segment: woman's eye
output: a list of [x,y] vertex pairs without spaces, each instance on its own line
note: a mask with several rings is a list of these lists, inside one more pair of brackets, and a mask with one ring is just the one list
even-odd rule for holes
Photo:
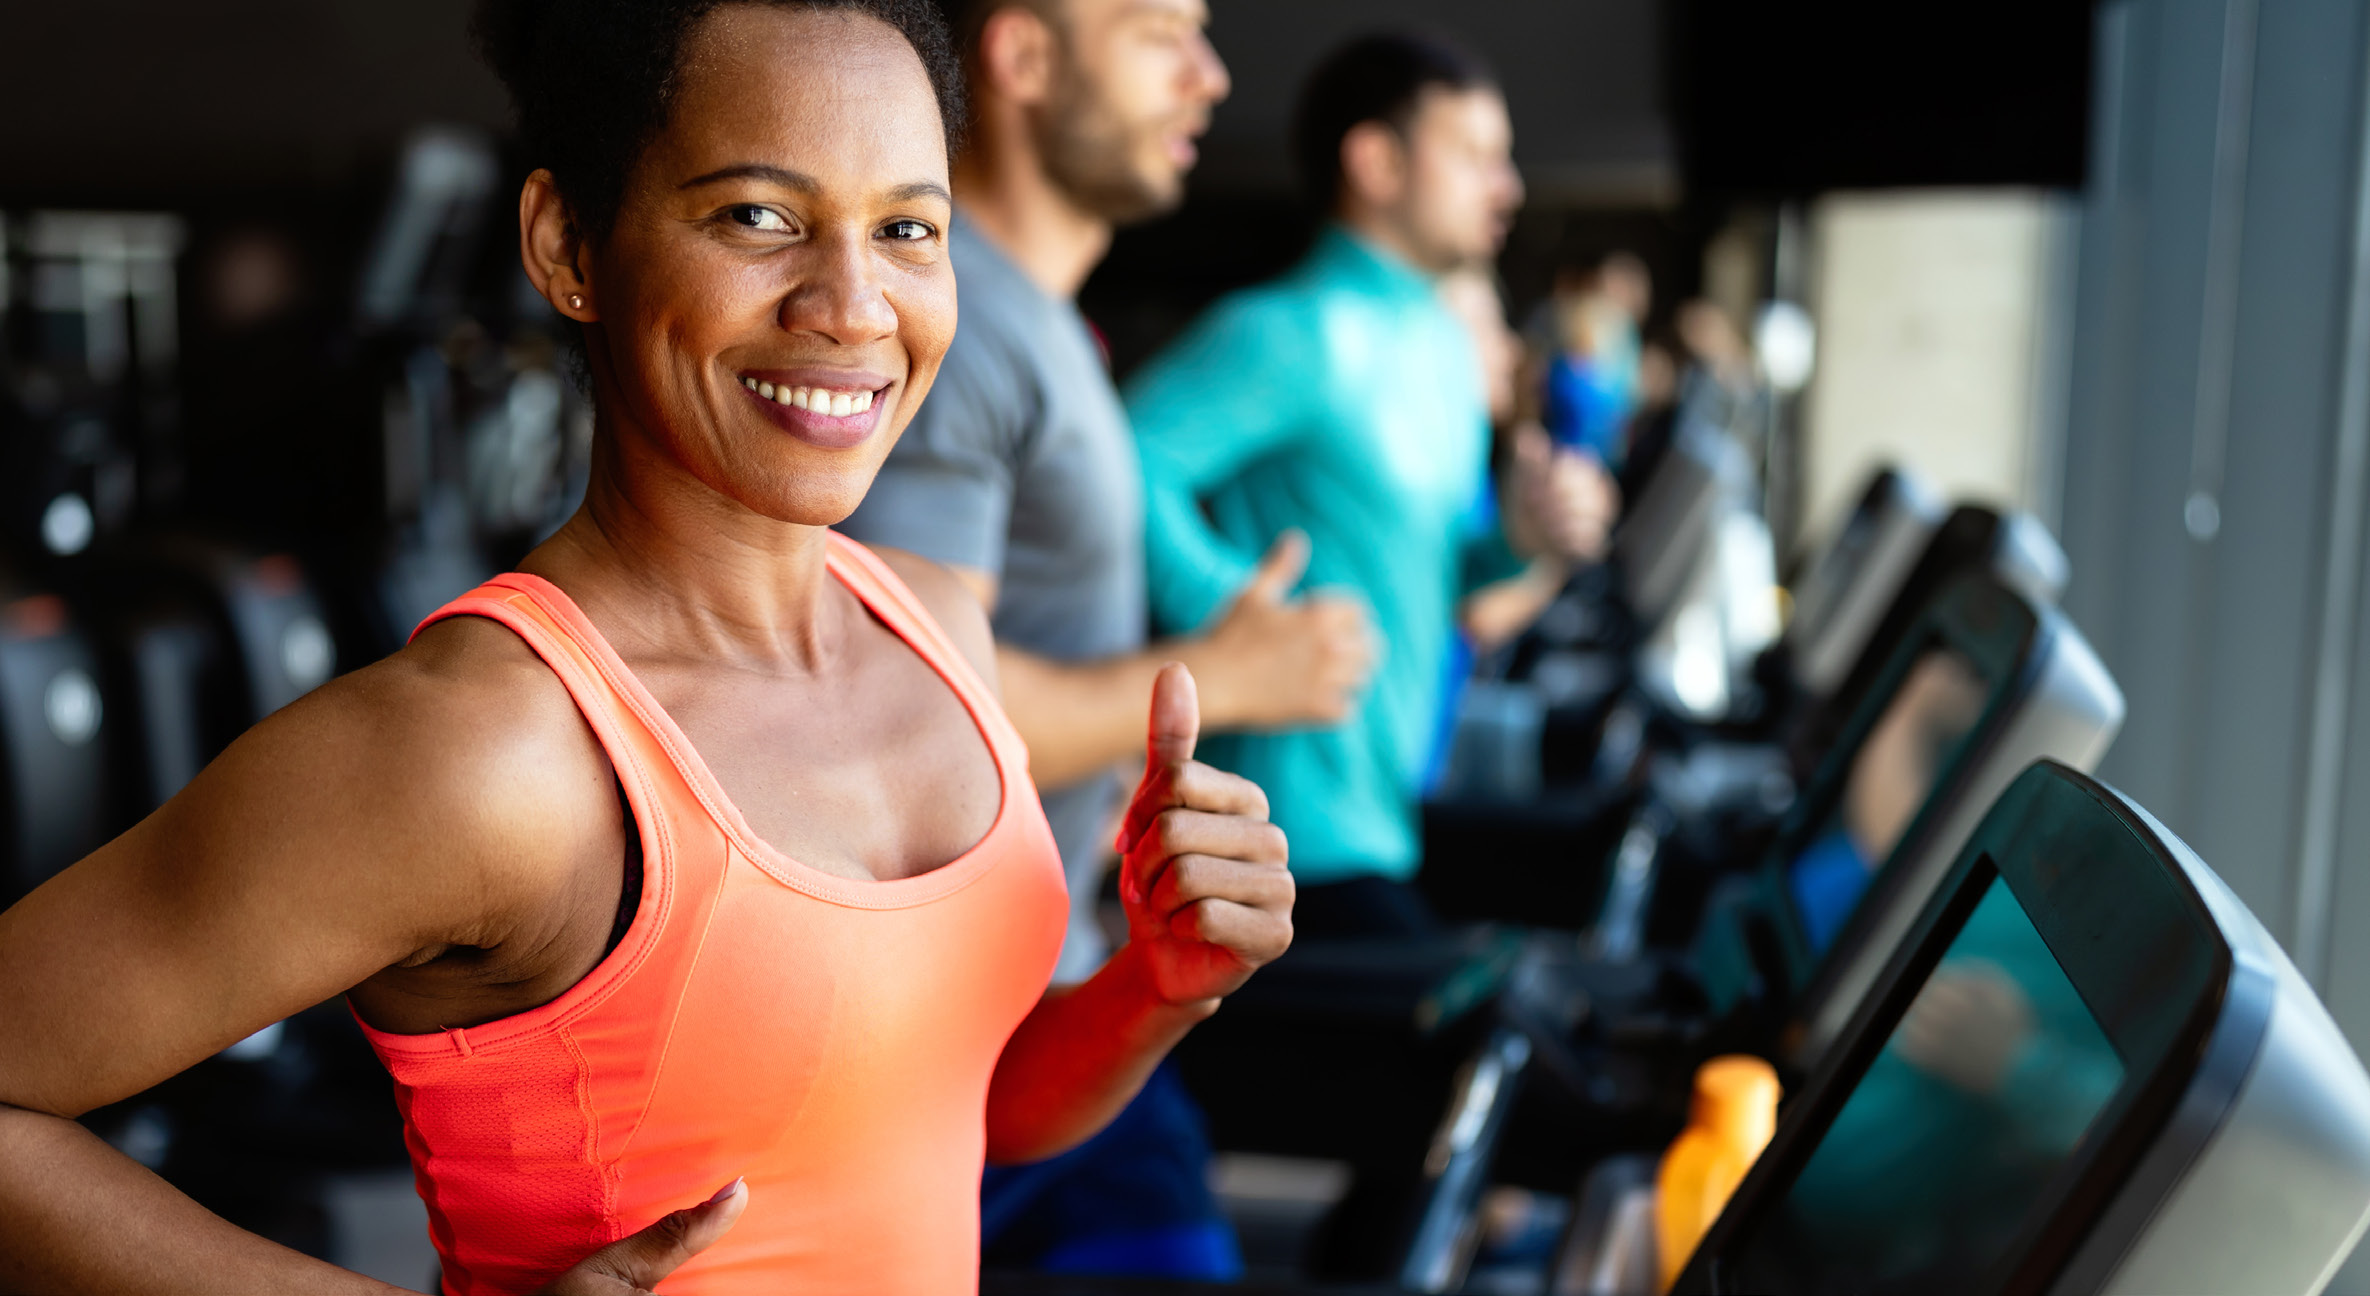
[[900,241],[923,241],[932,238],[936,232],[931,226],[922,221],[910,219],[902,219],[891,222],[883,228],[883,233],[890,239]]
[[790,228],[789,223],[780,213],[771,208],[753,204],[738,204],[727,209],[726,215],[734,223],[748,229],[769,232],[787,232]]

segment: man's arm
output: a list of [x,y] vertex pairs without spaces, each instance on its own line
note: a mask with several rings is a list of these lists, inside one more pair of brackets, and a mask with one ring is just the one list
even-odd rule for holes
[[1532,625],[1561,592],[1569,576],[1569,568],[1560,560],[1544,558],[1534,561],[1515,576],[1487,583],[1472,591],[1460,602],[1457,612],[1459,625],[1478,651],[1486,654],[1513,641]]
[[1310,428],[1323,382],[1321,342],[1284,300],[1256,294],[1222,301],[1134,375],[1124,392],[1144,472],[1149,592],[1156,625],[1171,632],[1198,632],[1226,609],[1250,579],[1258,558],[1218,533],[1203,511],[1201,499],[1260,459],[1286,449]]
[[[1142,734],[1142,709],[1163,666],[1175,660],[1189,667],[1203,696],[1202,717],[1212,729],[1241,729],[1339,721],[1373,665],[1373,639],[1360,607],[1352,600],[1321,596],[1289,601],[1287,594],[1306,562],[1306,544],[1296,533],[1279,542],[1209,634],[1156,644],[1146,651],[1081,662],[1058,661],[998,641],[994,652],[1008,711],[1030,750],[1032,776],[1043,787],[1060,787],[1108,769],[1136,753]],[[992,613],[999,586],[989,573],[957,567],[948,569]]]

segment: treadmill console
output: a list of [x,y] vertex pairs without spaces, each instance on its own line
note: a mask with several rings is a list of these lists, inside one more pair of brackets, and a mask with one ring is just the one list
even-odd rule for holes
[[[1889,849],[1866,856],[1874,863],[1862,889],[1842,897],[1820,889],[1821,844],[1834,838],[1812,838],[1800,856],[1770,859],[1769,888],[1784,895],[1777,907],[1797,1030],[1785,1044],[1790,1063],[1811,1070],[1856,1009],[1990,806],[2027,766],[2044,759],[2089,771],[2111,745],[2126,712],[2122,693],[2079,632],[2061,613],[1994,576],[1973,576],[1953,584],[1895,652],[1873,694],[1889,703],[1863,706],[1847,731],[1857,754],[1843,786],[1806,797],[1805,811],[1833,815],[1841,835],[1889,830]],[[1994,681],[1987,709],[1952,750],[1944,746],[1977,678]],[[1923,770],[1929,790],[1912,802],[1899,784]]]
[[2049,758],[2087,769],[2102,755],[2122,720],[2122,698],[2077,633],[2059,615],[1993,576],[1965,575],[1932,600],[1796,802],[1757,872],[1710,905],[1694,949],[1696,968],[1714,1013],[1725,1013],[1758,982],[1761,997],[1796,1024],[1781,1049],[1790,1063],[1807,1070],[1853,1008],[1985,808],[2029,763]]
[[1696,1252],[1674,1290],[1683,1293],[2318,1293],[2370,1222],[2370,1079],[2288,959],[2207,866],[2137,806],[2075,771],[2046,762],[2026,772],[1983,820],[1822,1069],[1793,1100],[1774,1139]]
[[1877,472],[1838,532],[1794,586],[1794,608],[1785,636],[1795,682],[1810,697],[1824,698],[1840,687],[1899,593],[1942,519],[1941,501],[1920,478],[1890,466]]

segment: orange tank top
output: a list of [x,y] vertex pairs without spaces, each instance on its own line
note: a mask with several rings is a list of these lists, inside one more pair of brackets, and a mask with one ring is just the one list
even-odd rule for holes
[[828,570],[934,669],[963,702],[993,753],[1003,792],[990,832],[963,856],[930,873],[893,881],[852,881],[805,867],[758,840],[684,736],[574,604],[552,584],[525,574],[502,575],[434,614],[488,617],[514,630],[559,676],[615,766],[639,829],[645,873],[640,901],[620,942],[586,977],[549,1004],[491,1023],[424,1036],[364,1030],[394,1079],[418,1190],[427,1205],[447,1296],[527,1292],[601,1247],[746,1176],[751,1202],[733,1230],[662,1285],[679,1296],[947,1295],[976,1291],[985,1098],[1004,1043],[1045,990],[1064,935],[1066,906],[1060,858],[1026,771],[1024,746],[993,697],[906,587],[865,548],[832,534]]

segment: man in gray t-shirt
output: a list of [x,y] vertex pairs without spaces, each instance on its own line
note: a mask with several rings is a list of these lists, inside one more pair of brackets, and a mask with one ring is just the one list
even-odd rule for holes
[[1073,913],[1056,982],[1082,981],[1109,953],[1093,912],[1124,763],[1139,752],[1153,677],[1167,660],[1185,661],[1197,680],[1205,730],[1338,721],[1373,655],[1361,611],[1339,597],[1288,598],[1307,555],[1297,536],[1282,541],[1226,617],[1202,638],[1147,647],[1141,479],[1133,438],[1097,340],[1072,298],[1107,249],[1114,226],[1174,207],[1210,106],[1227,93],[1227,75],[1203,36],[1204,0],[977,0],[957,7],[976,103],[970,146],[954,170],[958,214],[948,237],[961,300],[959,329],[933,387],[844,531],[860,540],[907,549],[949,566],[990,608],[1005,707],[1031,750],[1031,768],[1066,865]]

